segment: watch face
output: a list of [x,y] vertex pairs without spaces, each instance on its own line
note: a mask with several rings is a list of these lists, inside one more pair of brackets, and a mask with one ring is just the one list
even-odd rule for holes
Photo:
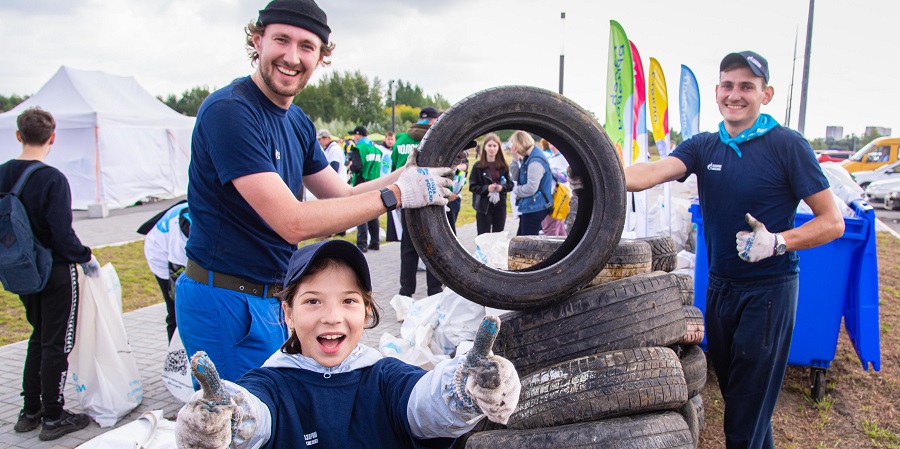
[[395,209],[397,205],[396,197],[391,189],[386,188],[382,188],[380,191],[382,201],[385,207],[390,211]]

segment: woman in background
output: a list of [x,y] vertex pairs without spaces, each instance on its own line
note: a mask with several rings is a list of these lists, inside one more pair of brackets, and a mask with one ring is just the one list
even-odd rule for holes
[[491,232],[499,232],[504,230],[507,211],[507,193],[513,189],[513,181],[509,171],[509,166],[501,150],[501,139],[494,133],[489,133],[485,137],[479,159],[474,165],[471,171],[469,189],[473,194],[473,207],[476,212],[476,226],[478,235]]

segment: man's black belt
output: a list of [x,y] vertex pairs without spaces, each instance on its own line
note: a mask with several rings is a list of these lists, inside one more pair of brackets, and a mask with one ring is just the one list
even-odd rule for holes
[[268,285],[250,282],[234,276],[216,272],[211,272],[189,259],[185,269],[184,274],[195,281],[215,287],[267,298],[273,298],[281,290],[281,286],[274,284]]

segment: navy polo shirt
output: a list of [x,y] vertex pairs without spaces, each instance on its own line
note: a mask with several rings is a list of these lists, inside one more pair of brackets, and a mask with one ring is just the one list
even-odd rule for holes
[[738,145],[742,153],[742,158],[731,148],[721,142],[717,134],[701,133],[682,143],[671,155],[682,161],[687,168],[687,174],[696,174],[708,253],[710,273],[719,277],[735,279],[746,279],[799,272],[797,253],[792,251],[781,257],[771,257],[755,263],[746,262],[739,258],[736,248],[736,232],[750,229],[744,217],[748,212],[774,233],[786,231],[793,228],[798,204],[804,198],[828,188],[829,184],[808,142],[797,132],[779,125],[766,134]]
[[292,105],[286,110],[274,105],[252,81],[250,77],[237,79],[230,85],[211,94],[201,105],[193,132],[189,173],[188,201],[191,206],[192,228],[186,247],[188,257],[206,269],[236,276],[255,282],[268,284],[280,282],[295,246],[282,239],[251,207],[238,192],[231,181],[237,178],[255,173],[276,172],[292,192],[299,196],[303,190],[302,178],[328,167],[328,162],[315,139],[315,126],[299,107]]
[[278,448],[305,447],[327,449],[362,448],[392,448],[396,449],[433,448],[449,448],[455,440],[451,438],[440,438],[421,440],[412,437],[407,414],[407,406],[413,387],[426,372],[422,369],[405,363],[395,358],[386,357],[370,366],[343,373],[326,374],[293,368],[259,368],[250,371],[236,382],[261,400],[271,412],[272,432],[265,448]]

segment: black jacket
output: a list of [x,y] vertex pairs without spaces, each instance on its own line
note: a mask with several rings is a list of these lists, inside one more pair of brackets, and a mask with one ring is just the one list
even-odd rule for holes
[[[488,187],[495,182],[491,179],[488,167],[482,167],[480,161],[474,164],[470,174],[469,189],[473,194],[473,207],[477,213],[487,214],[491,204],[488,198]],[[507,193],[513,189],[514,185],[508,169],[501,170],[500,175],[506,178],[506,182],[503,187],[500,193],[500,201],[496,204],[502,204],[505,208]]]
[[[43,246],[51,250],[54,264],[71,263],[84,263],[90,260],[92,250],[82,244],[72,227],[73,217],[71,206],[70,188],[66,177],[56,168],[49,166],[35,171],[25,184],[20,199],[28,216],[35,239]],[[33,161],[14,159],[0,165],[0,191],[9,192],[17,179]]]

